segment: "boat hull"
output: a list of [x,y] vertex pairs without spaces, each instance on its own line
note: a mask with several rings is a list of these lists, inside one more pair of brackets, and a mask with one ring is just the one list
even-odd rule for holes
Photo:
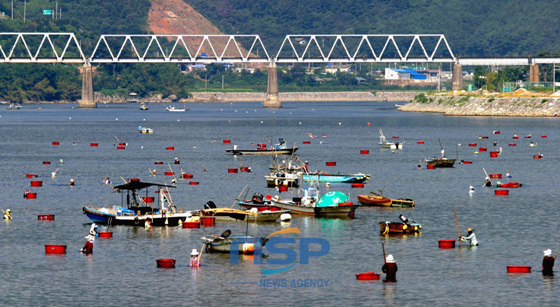
[[399,234],[416,233],[421,231],[422,226],[419,224],[414,223],[412,224],[406,224],[398,222],[381,222],[379,223],[380,227],[380,233],[383,234]]
[[98,224],[123,225],[128,226],[145,226],[145,221],[149,220],[152,226],[157,226],[161,227],[166,226],[179,226],[186,218],[188,213],[177,213],[173,214],[169,213],[165,214],[147,214],[139,216],[137,215],[119,215],[106,212],[107,210],[103,208],[102,209],[98,209],[90,207],[84,207],[83,210],[84,214],[94,222]]
[[242,149],[226,149],[226,152],[231,153],[235,155],[290,155],[296,152],[298,148],[299,147],[291,147],[293,148],[271,149],[246,149],[248,150]]
[[242,236],[232,237],[224,238],[216,237],[212,238],[202,237],[202,241],[204,244],[205,251],[210,253],[214,252],[221,253],[229,253],[233,250],[237,249],[239,254],[254,254],[254,252],[262,249],[266,242],[266,240],[262,238],[258,238]]
[[371,195],[357,195],[358,201],[360,204],[368,206],[390,206],[392,201],[390,198],[382,196],[370,194]]
[[288,210],[264,211],[260,211],[256,213],[244,210],[233,209],[229,208],[218,208],[214,209],[206,209],[201,211],[201,216],[212,216],[217,221],[239,221],[262,222],[273,222],[277,220],[283,213],[287,213],[290,211]]
[[308,175],[303,175],[302,177],[304,181],[311,182],[319,182],[340,183],[362,183],[368,180],[371,176],[364,174],[345,175],[317,174],[310,174]]
[[426,164],[430,166],[432,166],[436,168],[453,168],[456,161],[456,159],[433,159],[431,160],[426,160]]

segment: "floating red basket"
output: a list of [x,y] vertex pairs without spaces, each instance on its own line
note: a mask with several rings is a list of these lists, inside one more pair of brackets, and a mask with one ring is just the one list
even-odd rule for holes
[[480,152],[484,152],[488,150],[487,148],[481,147],[479,149]]
[[541,135],[541,138],[547,138],[547,135]]
[[98,147],[99,144],[97,143],[90,143],[90,147]]
[[168,171],[163,173],[165,174],[163,175],[168,176],[173,176],[174,174],[174,172]]
[[515,135],[514,137],[513,135],[513,139],[519,139],[519,136]]
[[280,192],[284,192],[288,191],[288,187],[283,185],[282,185],[278,187],[279,191]]
[[184,179],[190,179],[194,177],[194,175],[192,174],[188,174],[184,173],[180,176]]
[[246,166],[241,166],[240,169],[241,172],[251,172],[251,168]]
[[514,143],[510,143],[512,144],[508,144],[508,146],[512,147],[517,145]]
[[231,140],[223,140],[223,143],[226,144],[232,143],[231,142]]
[[228,173],[238,173],[238,169],[236,168],[229,168],[228,171]]
[[145,203],[153,203],[154,201],[154,197],[144,197],[142,198]]
[[495,131],[492,133],[496,134],[500,134],[500,131]]
[[455,248],[455,240],[438,240],[439,248],[445,249],[454,248]]
[[360,150],[360,154],[365,155],[369,154],[371,152],[368,150]]
[[45,245],[45,253],[48,254],[65,254],[66,252],[67,245]]
[[336,166],[336,162],[326,162],[326,166]]
[[113,236],[113,232],[111,231],[108,231],[104,232],[99,232],[97,233],[99,238],[111,238]]
[[43,161],[43,164],[46,165],[51,164],[51,162],[49,161]]
[[24,194],[24,198],[29,199],[36,199],[37,195],[37,193],[32,192],[34,193],[29,192],[29,193]]
[[502,174],[490,174],[489,177],[493,179],[502,179]]
[[509,190],[494,190],[496,196],[497,195],[502,195],[504,196],[509,195]]
[[350,186],[353,188],[364,188],[364,184],[362,183],[354,183]]
[[55,215],[38,215],[38,220],[47,220],[51,221],[55,219]]
[[127,147],[123,146],[118,146],[117,149],[119,150],[123,150]]
[[171,150],[171,151],[175,149],[175,147],[166,147],[166,150]]
[[500,153],[497,151],[491,151],[490,153],[490,157],[492,158],[496,158],[499,157]]
[[391,137],[394,139],[398,139],[400,137],[396,136]]
[[175,268],[176,259],[156,259],[157,267],[160,268]]
[[157,161],[153,163],[157,165],[161,165],[164,163],[161,161]]
[[427,168],[428,169],[435,169],[435,166],[433,165],[429,165],[428,163]]
[[32,187],[42,187],[43,183],[42,181],[32,181],[30,182],[31,186]]
[[356,279],[359,280],[379,280],[381,274],[379,274],[372,272],[365,272],[367,273],[362,273],[356,274]]
[[507,273],[531,273],[531,266],[506,266],[507,270]]
[[29,178],[34,178],[39,176],[36,174],[26,174],[26,177]]
[[473,164],[473,162],[471,161],[467,161],[465,160],[461,162],[464,164]]
[[424,144],[424,141],[418,141],[417,144]]
[[311,144],[311,141],[303,141],[303,144]]
[[199,182],[197,181],[191,181],[190,180],[189,185],[199,185]]
[[120,142],[119,145],[122,146],[127,146],[127,143]]
[[533,158],[536,159],[542,159],[543,157],[543,155],[534,155]]
[[52,145],[56,146],[60,145],[60,142],[56,141],[54,141],[53,140]]
[[200,217],[200,221],[201,225],[207,227],[211,227],[215,226],[215,221],[214,217],[208,216],[202,216],[204,217]]
[[473,147],[476,147],[477,145],[477,143],[472,143],[467,146]]
[[488,139],[488,136],[483,136],[482,139]]
[[182,228],[200,228],[201,223],[199,222],[183,222],[182,224]]
[[138,178],[131,178],[130,181],[133,182],[138,182],[141,180]]

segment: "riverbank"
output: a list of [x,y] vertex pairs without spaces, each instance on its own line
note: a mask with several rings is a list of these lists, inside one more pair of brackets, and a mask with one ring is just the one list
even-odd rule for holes
[[502,97],[488,96],[484,97],[472,96],[460,96],[422,95],[417,96],[407,104],[399,108],[400,111],[413,112],[428,112],[441,113],[451,116],[500,116],[523,117],[556,117],[560,112],[560,98],[551,96],[527,97]]

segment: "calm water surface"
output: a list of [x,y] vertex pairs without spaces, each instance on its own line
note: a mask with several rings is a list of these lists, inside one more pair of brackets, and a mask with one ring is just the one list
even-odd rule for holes
[[[284,103],[282,110],[264,110],[259,103],[192,104],[186,113],[165,112],[163,104],[150,104],[150,111],[140,111],[137,105],[100,105],[96,110],[83,110],[74,105],[27,105],[19,111],[0,110],[1,209],[12,209],[14,220],[0,222],[0,284],[4,290],[2,305],[72,305],[98,303],[110,306],[146,304],[155,305],[244,305],[256,302],[273,305],[337,305],[353,303],[359,305],[456,305],[491,304],[536,305],[557,303],[560,298],[560,279],[543,277],[540,272],[543,249],[560,250],[560,234],[558,226],[560,127],[558,118],[447,117],[437,114],[404,113],[387,104],[358,102],[354,103]],[[170,184],[167,165],[154,165],[155,161],[172,162],[176,156],[182,161],[172,169],[192,173],[200,185],[191,185],[181,178],[172,195],[177,207],[187,210],[200,209],[209,200],[228,208],[246,184],[251,192],[274,195],[279,192],[266,188],[265,176],[271,157],[246,156],[240,159],[224,153],[234,143],[245,149],[268,138],[284,138],[288,144],[298,143],[300,159],[309,161],[309,169],[346,173],[366,172],[372,175],[364,189],[353,189],[348,185],[331,185],[330,189],[343,191],[356,202],[356,195],[376,190],[391,180],[383,192],[389,196],[415,199],[416,209],[359,208],[354,219],[319,219],[295,216],[291,222],[262,224],[224,223],[201,229],[112,227],[113,239],[96,239],[93,256],[79,254],[91,221],[81,212],[84,205],[104,206],[119,203],[121,198],[100,180],[108,175],[116,185],[122,182],[121,177]],[[200,237],[231,229],[234,234],[244,234],[247,228],[249,234],[264,236],[283,228],[298,227],[302,234],[283,236],[291,238],[325,238],[331,244],[329,253],[281,273],[265,276],[260,269],[280,268],[271,264],[256,265],[250,257],[241,258],[239,265],[230,265],[228,255],[204,254],[200,270],[188,267],[190,250],[201,247]],[[356,281],[355,273],[380,270],[383,263],[382,243],[398,262],[397,284]],[[380,237],[378,222],[397,221],[400,213],[424,225],[421,235]],[[510,190],[509,196],[495,196],[493,189],[483,189],[484,169],[491,173],[510,173],[524,187]],[[475,228],[480,247],[439,250],[437,241],[458,237],[453,210],[457,212],[461,230]],[[448,156],[473,161],[473,165],[456,165],[454,169],[417,170],[418,160],[440,154],[439,138]],[[377,148],[379,127],[388,138],[398,135],[405,149],[395,153]],[[67,244],[69,252],[62,256],[45,255],[44,244]],[[328,287],[290,287],[293,280],[328,280]],[[506,274],[506,265],[527,265],[533,268],[532,274]],[[157,258],[177,258],[177,269],[156,269]],[[486,151],[474,156],[477,147],[503,148],[503,155],[493,160]],[[253,168],[253,173],[228,174],[227,170],[242,164]],[[260,282],[269,278],[287,282],[287,287],[265,287]],[[27,173],[37,173],[44,187],[31,188]],[[37,214],[56,214],[55,222],[37,221]],[[21,194],[27,189],[38,193],[37,200],[24,200]],[[152,135],[139,134],[138,125],[155,129]],[[115,149],[116,138],[129,144],[125,150]],[[468,184],[474,185],[477,193],[469,197]],[[336,167],[325,167],[325,161],[337,161]],[[156,168],[158,175],[152,178],[148,169]],[[545,155],[540,161],[532,158],[539,152]],[[298,249],[299,244],[284,244],[289,248]],[[56,179],[49,175],[59,167]],[[77,182],[73,188],[68,185],[71,178]],[[100,147],[89,147],[90,142],[98,142]],[[369,155],[359,154],[364,149],[371,150]],[[308,132],[320,137],[309,140]],[[61,146],[52,146],[51,141],[59,141]],[[222,144],[225,139],[232,140],[232,144]],[[174,145],[175,151],[164,150]],[[522,139],[512,140],[514,134]]]

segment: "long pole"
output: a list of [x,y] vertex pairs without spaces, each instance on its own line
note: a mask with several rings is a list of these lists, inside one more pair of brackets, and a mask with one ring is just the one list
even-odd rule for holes
[[461,235],[458,221],[455,209],[454,211],[455,219],[458,232],[460,245],[462,245]]
[[385,252],[384,243],[382,243],[383,255],[384,263],[386,263],[386,257]]
[[555,87],[555,63],[553,63],[553,92],[556,92]]
[[24,2],[24,24],[26,21],[26,0]]

